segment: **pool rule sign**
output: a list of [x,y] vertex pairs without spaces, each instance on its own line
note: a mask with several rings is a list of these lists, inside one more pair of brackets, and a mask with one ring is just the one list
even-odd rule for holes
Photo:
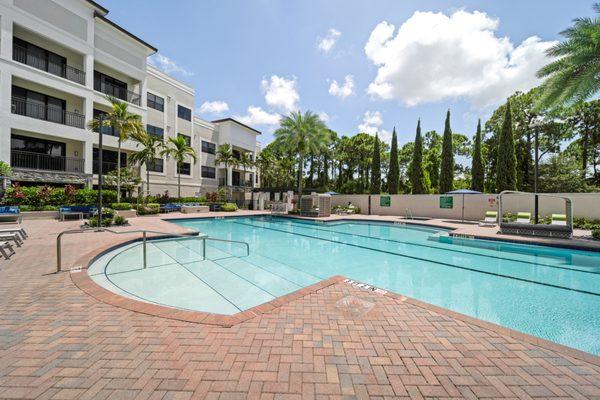
[[440,196],[440,208],[445,209],[452,209],[453,207],[453,197],[451,196]]
[[383,207],[390,207],[391,203],[391,197],[389,196],[380,196],[380,206]]

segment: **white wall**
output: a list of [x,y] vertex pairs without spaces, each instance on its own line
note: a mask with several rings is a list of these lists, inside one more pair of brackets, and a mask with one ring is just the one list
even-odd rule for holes
[[[462,195],[453,195],[453,209],[440,209],[439,204],[439,195],[391,195],[391,207],[380,207],[380,195],[371,195],[371,214],[380,215],[392,215],[405,216],[408,208],[413,216],[460,219],[462,214]],[[491,194],[482,194],[480,195],[464,195],[464,214],[466,220],[482,220],[486,211],[497,210],[497,195]],[[569,197],[573,204],[573,216],[600,219],[600,193],[571,193],[569,194],[559,194]],[[510,195],[503,198],[503,211],[516,213],[520,211],[533,213],[534,205],[532,196],[524,196]],[[368,214],[369,195],[334,195],[332,199],[332,206],[340,205],[345,206],[350,202],[361,208],[361,213]],[[559,199],[540,197],[539,203],[540,207],[540,215],[545,216],[554,213],[565,213],[564,202]]]

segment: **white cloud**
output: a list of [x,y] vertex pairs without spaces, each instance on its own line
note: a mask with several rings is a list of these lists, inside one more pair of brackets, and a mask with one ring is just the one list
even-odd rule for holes
[[221,114],[229,110],[229,107],[227,103],[223,101],[206,101],[199,107],[198,111],[199,113],[214,114]]
[[326,54],[330,52],[333,48],[341,35],[341,32],[333,28],[329,28],[327,35],[323,38],[320,37],[316,48]]
[[341,85],[335,80],[332,81],[328,91],[330,95],[339,97],[344,99],[354,93],[354,79],[352,75],[346,75],[344,79],[344,83]]
[[185,77],[193,76],[193,72],[189,71],[183,67],[178,65],[175,61],[163,55],[157,53],[149,57],[148,61],[150,64],[168,74],[178,74]]
[[397,33],[393,24],[385,22],[378,24],[372,32],[364,48],[367,56],[378,68],[377,75],[366,91],[373,96],[384,99],[397,99],[409,106],[450,98],[465,97],[477,107],[483,107],[498,104],[516,90],[526,90],[538,84],[535,72],[548,61],[544,51],[556,42],[543,41],[537,36],[530,37],[515,48],[508,38],[495,36],[499,21],[482,12],[469,12],[460,10],[448,16],[442,13],[416,12],[400,26]]
[[300,98],[297,89],[297,82],[295,78],[287,79],[273,74],[269,79],[263,79],[261,82],[262,89],[265,94],[265,100],[268,105],[276,108],[286,113],[297,110],[298,108],[297,104]]
[[324,122],[328,122],[330,120],[330,116],[325,112],[320,112],[318,115],[320,119]]
[[240,116],[234,116],[234,119],[238,120],[238,121],[250,126],[259,125],[267,125],[274,126],[278,124],[281,117],[278,113],[270,113],[257,106],[248,106],[246,115]]
[[358,131],[362,133],[366,133],[374,136],[377,132],[380,139],[385,142],[389,143],[391,140],[391,133],[384,129],[382,129],[383,122],[382,114],[378,111],[366,111],[363,116],[363,120],[361,124],[358,125]]

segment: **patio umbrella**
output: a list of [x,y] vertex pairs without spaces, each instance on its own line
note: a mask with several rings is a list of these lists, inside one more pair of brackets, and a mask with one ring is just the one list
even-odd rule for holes
[[461,222],[464,222],[464,197],[465,195],[474,194],[482,194],[482,192],[472,190],[468,189],[457,189],[459,190],[455,190],[445,193],[446,194],[461,194],[462,196],[462,213]]

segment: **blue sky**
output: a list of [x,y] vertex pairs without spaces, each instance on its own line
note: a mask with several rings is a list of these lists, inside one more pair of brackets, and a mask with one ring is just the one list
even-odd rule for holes
[[472,137],[479,117],[485,119],[502,100],[516,89],[528,89],[536,84],[535,71],[547,61],[543,51],[560,37],[558,33],[570,25],[574,17],[592,15],[592,2],[579,0],[563,1],[365,1],[343,0],[314,1],[234,0],[175,1],[145,0],[101,0],[101,4],[110,10],[110,18],[159,49],[160,58],[153,58],[156,64],[174,76],[194,86],[196,90],[196,111],[204,104],[200,117],[209,120],[232,115],[262,131],[261,143],[271,142],[278,115],[294,109],[310,110],[323,115],[331,129],[343,135],[353,135],[362,130],[388,138],[395,125],[401,144],[413,139],[417,119],[421,118],[423,129],[442,131],[446,109],[451,109],[453,130]]

